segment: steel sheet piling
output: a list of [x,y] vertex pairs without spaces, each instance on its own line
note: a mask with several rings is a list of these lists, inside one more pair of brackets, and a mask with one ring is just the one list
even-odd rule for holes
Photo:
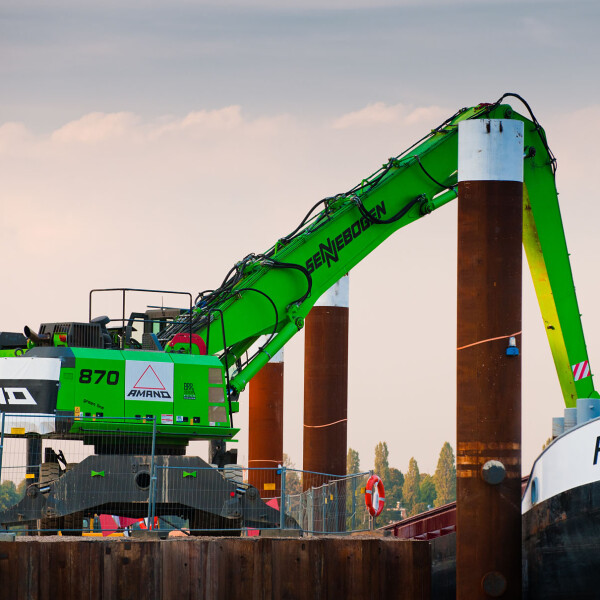
[[[457,368],[457,598],[521,598],[521,358],[517,351],[521,346],[521,323],[523,160],[523,123],[519,121],[497,120],[465,121],[459,125]],[[512,336],[516,345],[507,352]]]
[[283,350],[280,350],[261,370],[251,381],[249,387],[249,416],[248,479],[249,483],[257,488],[263,498],[279,497],[281,493],[281,476],[277,474],[275,469],[278,465],[283,463],[283,397],[284,369]]

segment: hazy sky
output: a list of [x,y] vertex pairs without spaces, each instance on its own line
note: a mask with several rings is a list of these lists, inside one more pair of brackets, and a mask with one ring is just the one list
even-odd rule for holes
[[[3,261],[0,330],[14,331],[46,321],[87,319],[87,292],[93,287],[124,286],[196,291],[217,286],[232,264],[250,252],[261,252],[294,227],[317,199],[348,189],[460,107],[497,99],[505,91],[518,92],[528,100],[545,129],[559,163],[558,188],[592,366],[600,356],[600,316],[596,313],[599,209],[596,186],[600,109],[598,76],[600,5],[597,1],[389,1],[147,1],[98,2],[5,0],[0,9],[0,251]],[[360,451],[362,467],[372,467],[374,445],[387,440],[392,464],[404,470],[413,455],[424,471],[434,471],[441,445],[448,439],[455,447],[456,206],[450,206],[395,235],[351,272],[349,445]],[[562,400],[530,282],[525,276],[523,338],[524,472],[551,432],[551,417],[562,413]],[[285,449],[300,467],[302,459],[302,335],[286,346]],[[240,455],[247,456],[247,404],[240,415]]]

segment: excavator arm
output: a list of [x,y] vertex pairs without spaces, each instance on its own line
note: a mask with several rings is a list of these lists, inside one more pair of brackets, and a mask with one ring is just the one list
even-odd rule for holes
[[523,243],[549,343],[566,407],[575,407],[578,398],[599,397],[594,388],[569,259],[554,180],[548,170],[540,168],[534,161],[525,161],[525,181],[523,205]]
[[[263,254],[251,254],[234,266],[220,288],[199,294],[194,308],[193,328],[206,342],[209,354],[221,353],[221,360],[231,372],[230,388],[234,393],[242,391],[251,378],[303,327],[304,319],[320,296],[395,231],[429,214],[456,198],[458,123],[466,119],[509,118],[525,122],[524,190],[524,245],[566,405],[574,406],[577,398],[595,395],[560,213],[554,175],[556,162],[547,144],[545,133],[531,112],[529,119],[517,113],[508,105],[501,103],[506,94],[498,102],[460,110],[405,152],[388,160],[380,169],[347,192],[321,200],[292,233],[278,240]],[[168,328],[162,334],[163,340],[186,328],[186,316]],[[264,335],[269,337],[253,356],[243,360],[244,355]]]

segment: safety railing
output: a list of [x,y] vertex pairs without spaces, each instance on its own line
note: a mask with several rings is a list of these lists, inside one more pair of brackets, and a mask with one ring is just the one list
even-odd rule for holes
[[369,472],[340,477],[279,466],[271,469],[226,465],[220,469],[195,456],[185,456],[185,446],[172,439],[167,446],[154,419],[44,415],[0,413],[0,528],[22,535],[138,535],[138,530],[153,530],[157,536],[226,534],[254,536],[278,529],[305,535],[341,534],[369,529],[371,523],[364,499]]
[[149,494],[155,453],[156,425],[153,418],[123,418],[45,415],[2,413],[0,423],[0,527],[19,532],[54,534],[60,531],[64,534],[80,534],[85,530],[94,530],[100,523],[99,515],[120,515],[120,523],[127,523],[149,517]]
[[350,474],[344,477],[321,473],[284,468],[283,472],[286,479],[299,482],[302,491],[290,491],[289,485],[283,504],[286,512],[298,522],[304,532],[310,534],[325,534],[355,532],[368,530],[371,523],[364,499],[366,484],[371,473]]

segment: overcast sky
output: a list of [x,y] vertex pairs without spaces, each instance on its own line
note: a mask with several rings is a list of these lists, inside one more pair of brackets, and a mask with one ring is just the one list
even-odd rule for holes
[[[545,129],[559,163],[558,186],[592,366],[600,359],[600,318],[597,314],[597,226],[600,210],[595,182],[600,122],[598,79],[600,5],[596,0],[494,2],[476,1],[241,1],[99,2],[5,0],[0,9],[0,251],[3,261],[0,330],[14,331],[46,321],[87,319],[87,292],[93,287],[124,286],[196,291],[217,286],[232,264],[250,252],[263,250],[294,227],[316,200],[350,188],[459,108],[496,99],[509,90],[527,98]],[[350,350],[349,445],[360,451],[362,467],[371,468],[375,443],[387,440],[391,464],[405,470],[412,455],[424,471],[433,472],[444,440],[455,444],[456,205],[448,207],[395,235],[350,273]],[[524,472],[551,432],[551,417],[561,415],[563,405],[532,288],[525,273],[523,345]],[[302,335],[286,346],[285,448],[299,467],[302,461]],[[239,416],[241,457],[247,456],[247,405]]]

